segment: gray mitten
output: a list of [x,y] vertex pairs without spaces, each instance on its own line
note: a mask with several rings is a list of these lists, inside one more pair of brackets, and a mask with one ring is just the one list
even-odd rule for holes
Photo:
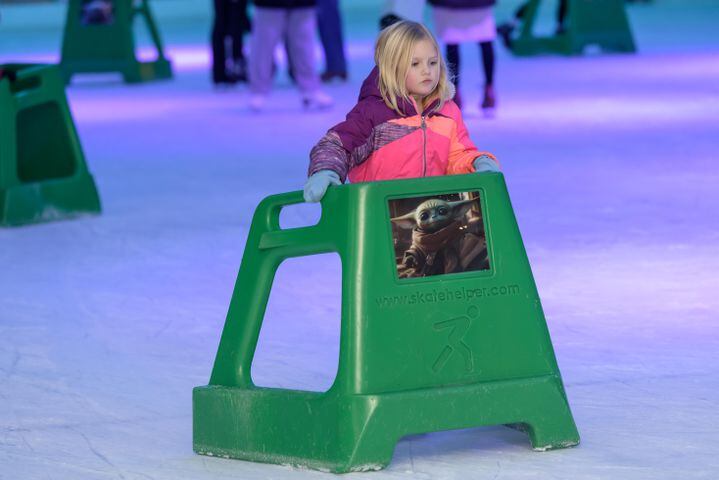
[[476,158],[473,163],[476,173],[491,172],[500,172],[499,166],[497,164],[492,158],[486,155],[481,156]]
[[339,185],[342,183],[337,173],[331,170],[320,170],[309,177],[304,187],[304,193],[303,195],[306,202],[315,203],[321,200],[330,184],[335,185]]

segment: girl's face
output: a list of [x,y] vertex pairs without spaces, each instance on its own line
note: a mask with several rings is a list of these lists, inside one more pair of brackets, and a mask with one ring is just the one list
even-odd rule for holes
[[437,86],[439,80],[440,66],[438,53],[433,44],[430,40],[425,38],[416,43],[413,50],[410,66],[407,73],[406,82],[407,91],[417,100],[421,100],[433,92]]

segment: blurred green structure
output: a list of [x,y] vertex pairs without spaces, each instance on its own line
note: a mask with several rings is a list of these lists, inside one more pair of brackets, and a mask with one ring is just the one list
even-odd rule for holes
[[[104,0],[105,10],[90,10],[95,2],[84,0],[69,0],[63,39],[61,65],[66,82],[70,82],[72,76],[77,73],[120,72],[127,83],[135,83],[173,77],[170,61],[165,57],[159,32],[150,10],[148,0]],[[144,19],[157,52],[157,60],[142,62],[137,59],[133,29],[134,18],[138,15]]]
[[[304,466],[338,473],[380,469],[389,464],[397,440],[410,434],[505,423],[526,431],[535,451],[578,445],[579,438],[563,386],[535,285],[502,174],[475,174],[353,184],[330,188],[322,202],[322,217],[315,226],[280,229],[279,216],[282,207],[303,202],[301,191],[267,197],[259,205],[254,216],[209,384],[193,390],[193,446],[196,453],[255,461]],[[251,366],[275,272],[284,259],[337,251],[342,263],[342,305],[338,371],[332,387],[326,393],[255,387],[251,377]],[[453,192],[474,192],[479,194],[490,269],[418,278],[399,278],[388,200],[447,194]]]
[[547,53],[555,53],[567,55],[580,55],[588,45],[596,45],[604,51],[629,53],[637,51],[625,9],[624,0],[568,0],[567,11],[566,29],[551,36],[537,37],[534,32],[541,0],[529,0],[519,36],[512,41],[511,51],[518,56],[528,56]]
[[93,178],[88,171],[77,133],[66,100],[63,81],[57,65],[34,65],[12,64],[0,66],[2,73],[0,80],[0,225],[7,226],[46,221],[89,213],[100,213],[100,203]]

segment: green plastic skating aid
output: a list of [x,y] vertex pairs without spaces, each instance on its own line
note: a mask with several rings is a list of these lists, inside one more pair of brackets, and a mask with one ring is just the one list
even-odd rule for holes
[[[111,0],[112,9],[103,20],[92,24],[92,19],[88,20],[86,11],[88,0],[69,0],[63,39],[61,66],[66,82],[70,82],[72,76],[77,73],[89,73],[120,72],[127,83],[136,83],[173,77],[170,61],[165,57],[159,32],[150,10],[148,0]],[[157,52],[157,60],[145,62],[138,61],[135,50],[135,40],[133,32],[133,19],[138,15],[144,19]]]
[[533,33],[541,0],[529,0],[519,37],[513,41],[511,51],[518,56],[528,56],[549,53],[569,55],[581,55],[588,45],[595,45],[608,52],[631,53],[637,51],[625,9],[624,0],[568,0],[565,31],[552,36],[538,37]]
[[[364,183],[330,187],[322,202],[322,216],[315,226],[287,229],[278,226],[281,208],[304,201],[300,191],[264,198],[255,212],[209,384],[193,390],[193,446],[196,453],[270,463],[297,465],[336,473],[381,469],[389,464],[396,442],[405,435],[486,425],[511,424],[528,432],[533,449],[540,450],[575,446],[580,440],[566,397],[534,281],[502,174],[476,174]],[[342,262],[342,295],[339,361],[336,378],[328,392],[315,392],[256,387],[251,379],[251,366],[275,272],[284,259],[337,251]],[[413,231],[400,229],[399,217],[421,218],[429,205],[439,218],[443,208],[452,212],[453,223],[436,233],[450,232],[442,248],[433,250]],[[429,254],[425,257],[417,252],[418,244]]]
[[12,75],[0,79],[0,225],[8,226],[47,221],[89,213],[100,213],[100,203],[93,178],[88,171],[74,123],[66,99],[63,80],[56,65],[15,65],[0,65],[0,69]]

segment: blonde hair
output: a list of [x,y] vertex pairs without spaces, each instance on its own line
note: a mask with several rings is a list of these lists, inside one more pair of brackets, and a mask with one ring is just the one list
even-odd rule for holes
[[400,21],[382,30],[375,45],[375,62],[379,70],[378,86],[383,99],[387,106],[402,115],[398,105],[399,99],[411,100],[406,85],[406,77],[411,64],[413,51],[416,44],[425,39],[431,41],[437,52],[440,68],[438,85],[424,100],[423,104],[428,105],[433,101],[439,99],[437,110],[448,100],[454,97],[455,89],[448,77],[446,64],[440,52],[438,44],[431,32],[422,24],[410,21]]

